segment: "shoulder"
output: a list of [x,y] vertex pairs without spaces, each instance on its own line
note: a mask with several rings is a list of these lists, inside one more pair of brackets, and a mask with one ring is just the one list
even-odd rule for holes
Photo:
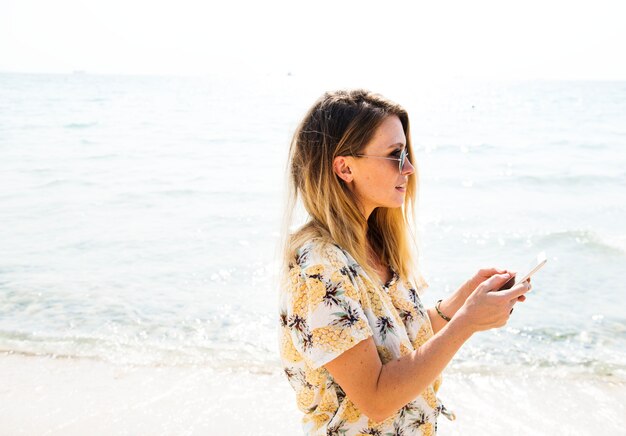
[[295,264],[302,269],[317,265],[321,265],[338,269],[353,266],[354,262],[351,256],[342,248],[334,242],[319,238],[307,240],[296,252],[295,259]]

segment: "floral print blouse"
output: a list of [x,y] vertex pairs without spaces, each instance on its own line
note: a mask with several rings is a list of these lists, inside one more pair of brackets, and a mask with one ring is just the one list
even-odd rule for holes
[[302,424],[305,435],[436,435],[438,416],[443,408],[436,395],[441,382],[441,375],[416,398],[383,422],[375,422],[362,413],[323,366],[361,341],[372,336],[383,364],[412,352],[433,336],[432,326],[415,288],[407,281],[401,281],[397,274],[383,286],[375,284],[349,254],[337,245],[315,239],[308,242],[299,249],[289,269],[289,282],[285,289],[280,289],[280,324],[279,335],[281,359],[285,373],[296,394],[298,408],[304,413]]

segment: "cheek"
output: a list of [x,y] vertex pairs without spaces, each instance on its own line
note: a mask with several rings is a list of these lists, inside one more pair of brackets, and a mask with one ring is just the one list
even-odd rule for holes
[[362,172],[355,184],[355,187],[358,195],[365,199],[376,202],[385,201],[389,198],[390,193],[394,190],[397,180],[397,175],[390,169],[379,169],[376,173],[374,170]]
[[383,178],[376,178],[370,177],[366,182],[365,186],[370,197],[374,199],[383,200],[388,197],[390,193],[390,189],[394,189],[393,181]]

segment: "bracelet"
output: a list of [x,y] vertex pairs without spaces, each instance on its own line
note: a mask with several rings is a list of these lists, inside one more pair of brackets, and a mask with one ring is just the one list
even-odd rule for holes
[[438,300],[438,301],[435,306],[436,310],[440,317],[444,319],[444,320],[448,322],[452,319],[449,317],[448,317],[442,313],[439,307],[441,303],[444,300]]

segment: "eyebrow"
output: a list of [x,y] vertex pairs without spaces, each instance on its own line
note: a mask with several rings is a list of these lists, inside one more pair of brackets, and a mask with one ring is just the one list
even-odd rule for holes
[[387,147],[387,149],[393,148],[399,146],[403,147],[403,148],[407,146],[403,143],[394,143],[396,144],[392,144]]

